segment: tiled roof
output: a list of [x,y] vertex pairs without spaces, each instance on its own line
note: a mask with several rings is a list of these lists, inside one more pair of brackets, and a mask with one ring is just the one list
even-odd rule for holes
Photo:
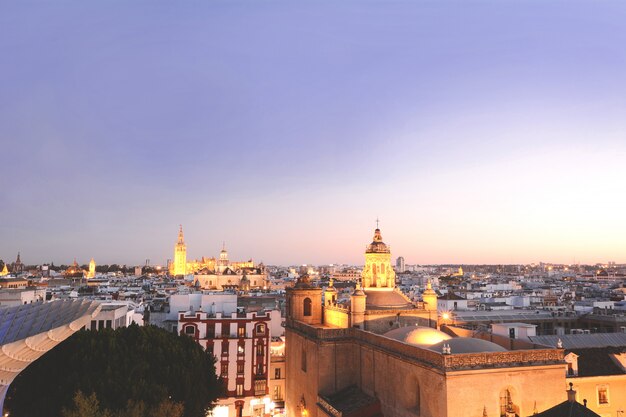
[[626,347],[604,347],[602,348],[570,349],[572,350],[567,350],[573,352],[580,357],[578,357],[578,376],[594,376],[617,375],[625,374],[623,370],[614,360],[610,355],[626,352]]
[[530,338],[534,343],[553,347],[557,345],[558,339],[561,339],[564,349],[588,348],[612,346],[626,346],[626,333],[594,333],[592,334],[583,334],[555,335],[533,336]]
[[543,412],[534,415],[533,417],[602,417],[597,414],[591,410],[580,403],[576,402],[565,401]]

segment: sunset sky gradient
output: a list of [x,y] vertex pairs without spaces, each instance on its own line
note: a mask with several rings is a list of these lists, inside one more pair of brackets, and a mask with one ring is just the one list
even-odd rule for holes
[[322,1],[316,2],[258,1],[75,1],[4,1],[0,7],[0,258],[12,262],[19,250],[25,263],[87,261],[93,256],[98,263],[163,263],[172,256],[179,223],[184,225],[189,257],[217,256],[224,240],[233,260],[253,259],[271,264],[362,263],[365,245],[371,241],[376,217],[380,217],[383,239],[408,263],[626,262],[626,1]]

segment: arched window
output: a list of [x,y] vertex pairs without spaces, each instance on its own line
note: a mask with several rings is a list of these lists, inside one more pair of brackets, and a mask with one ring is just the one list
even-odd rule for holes
[[195,328],[196,327],[190,325],[186,326],[184,330],[185,330],[185,334],[190,335],[194,335],[195,333]]
[[307,298],[304,299],[303,304],[303,315],[306,316],[311,316],[312,314],[312,303],[311,299],[307,297]]

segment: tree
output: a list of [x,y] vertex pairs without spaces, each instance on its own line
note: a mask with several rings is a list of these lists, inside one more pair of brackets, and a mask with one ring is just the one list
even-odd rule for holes
[[79,389],[74,397],[73,407],[70,409],[63,408],[62,413],[62,417],[151,417],[155,416],[174,417],[183,417],[184,408],[182,404],[173,402],[167,399],[158,404],[153,407],[147,407],[143,401],[134,401],[130,400],[127,404],[126,408],[116,413],[112,413],[107,409],[101,409],[95,393],[85,396]]
[[[222,386],[215,374],[215,360],[212,354],[206,352],[191,338],[174,334],[153,326],[141,327],[135,325],[115,330],[79,331],[24,370],[12,384],[7,395],[6,406],[13,417],[49,417],[60,416],[63,409],[70,411],[76,408],[74,392],[80,391],[94,394],[99,406],[115,415],[125,410],[130,412],[131,406],[142,407],[151,410],[153,406],[174,407],[179,404],[184,407],[183,417],[204,417],[207,410],[220,394]],[[34,392],[38,401],[32,401]]]
[[62,417],[112,417],[108,411],[103,412],[100,408],[100,406],[95,394],[94,392],[88,396],[84,395],[79,389],[74,396],[74,407],[69,410],[64,408],[62,411]]

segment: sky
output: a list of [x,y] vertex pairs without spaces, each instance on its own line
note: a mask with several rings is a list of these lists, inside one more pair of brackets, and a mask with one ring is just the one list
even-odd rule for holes
[[626,1],[467,0],[417,1],[159,1],[0,1],[0,258],[12,262],[19,250],[25,263],[87,261],[93,256],[99,264],[162,264],[172,256],[179,223],[184,227],[189,258],[217,255],[224,241],[232,259],[279,264],[361,263],[378,217],[385,242],[409,264],[558,262],[567,263],[626,262]]

